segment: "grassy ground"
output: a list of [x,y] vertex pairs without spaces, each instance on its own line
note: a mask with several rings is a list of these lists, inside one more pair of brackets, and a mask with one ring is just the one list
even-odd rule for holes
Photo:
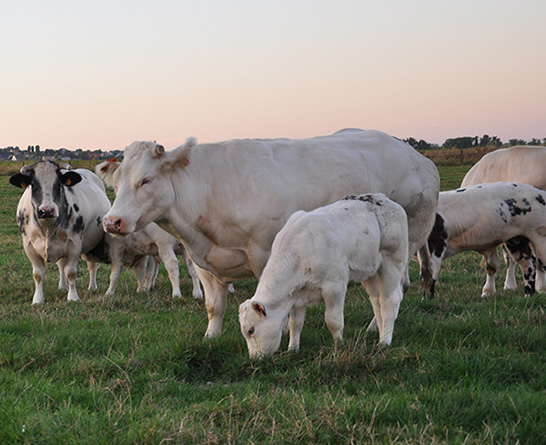
[[[8,175],[0,175],[0,274],[0,443],[353,443],[546,443],[546,297],[542,294],[523,298],[523,291],[499,292],[494,298],[482,299],[479,294],[485,278],[476,253],[461,254],[444,262],[435,300],[423,300],[417,284],[412,285],[400,308],[392,348],[378,349],[375,336],[364,331],[373,314],[365,293],[355,284],[347,294],[345,342],[335,345],[324,323],[322,306],[308,310],[299,353],[282,352],[261,362],[248,359],[245,341],[240,334],[237,317],[238,304],[252,296],[256,282],[252,279],[236,283],[236,294],[230,297],[221,338],[205,341],[206,315],[203,302],[191,299],[191,279],[183,274],[183,299],[170,298],[170,285],[163,269],[158,280],[158,288],[149,294],[135,294],[136,282],[132,273],[124,272],[114,298],[88,292],[85,265],[81,264],[78,288],[82,302],[67,304],[65,292],[56,290],[58,276],[55,265],[48,266],[43,307],[30,307],[33,290],[30,264],[24,254],[15,220],[15,208],[21,192],[8,184]],[[456,188],[469,166],[440,167],[443,189]],[[109,268],[101,265],[98,284],[102,292],[106,291]],[[412,263],[412,282],[417,282],[418,268]],[[502,290],[502,275],[496,285]]]

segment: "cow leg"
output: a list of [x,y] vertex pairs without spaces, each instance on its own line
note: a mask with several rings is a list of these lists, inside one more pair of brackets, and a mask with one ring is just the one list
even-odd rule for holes
[[161,260],[163,262],[168,274],[172,289],[172,298],[180,298],[181,296],[179,270],[179,265],[178,260],[172,248],[161,248],[160,250],[158,246],[158,253]]
[[[192,280],[192,287],[193,285],[192,295],[194,298],[199,299],[203,298],[203,294],[201,288],[199,277],[195,268],[194,264],[186,250],[185,249],[183,254],[186,264],[187,271],[190,276]],[[233,292],[233,286],[231,283],[228,288],[229,292]]]
[[115,290],[122,271],[123,270],[123,266],[121,262],[116,261],[112,260],[112,267],[110,275],[110,281],[109,286],[105,294],[105,296],[110,296],[114,295]]
[[89,283],[88,290],[91,291],[96,291],[98,288],[96,279],[99,266],[99,263],[95,262],[87,261],[87,265],[89,276]]
[[68,283],[68,292],[67,301],[79,301],[79,297],[77,291],[76,286],[77,270],[79,255],[75,257],[67,257],[65,267],[64,269]]
[[488,250],[479,251],[479,253],[483,255],[483,259],[482,263],[486,270],[487,275],[486,282],[482,290],[481,296],[485,297],[489,295],[495,294],[496,290],[495,280],[497,271],[500,266],[500,259],[499,259],[496,247]]
[[401,269],[405,266],[394,261],[388,261],[383,264],[379,270],[377,275],[379,278],[379,303],[382,323],[379,327],[379,344],[384,345],[391,345],[394,329],[394,325],[398,315],[400,304],[403,298],[403,289],[400,283],[400,278]]
[[300,307],[293,307],[290,313],[289,322],[290,339],[289,340],[288,350],[295,351],[299,350],[300,343],[301,333],[304,323],[306,311],[305,305]]
[[208,271],[196,266],[199,277],[203,285],[205,302],[208,316],[208,326],[204,337],[211,338],[219,336],[221,332],[224,313],[225,313],[227,302],[227,293],[228,286],[220,281]]
[[322,290],[322,294],[325,304],[325,319],[327,326],[335,341],[342,340],[344,324],[344,303],[347,286],[342,283],[332,283],[332,285],[323,285]]
[[30,245],[25,245],[25,251],[32,265],[33,273],[33,278],[35,285],[35,291],[33,296],[32,305],[43,304],[44,300],[43,287],[43,283],[45,272],[45,263],[44,259],[35,252],[34,248]]
[[530,240],[535,250],[536,256],[536,291],[541,292],[546,292],[546,238],[541,236],[537,234]]
[[144,292],[149,290],[146,285],[146,273],[148,258],[149,257],[145,256],[139,259],[138,259],[134,267],[134,270],[137,281],[137,293]]
[[[536,258],[528,238],[523,236],[518,236],[507,241],[503,247],[503,252],[508,266],[508,270],[513,274],[513,287],[508,288],[505,283],[505,289],[517,289],[517,284],[515,278],[515,264],[517,263],[522,270],[525,288],[524,289],[525,294],[531,294],[535,292],[535,277],[539,281],[544,281],[540,279],[542,275],[539,271],[537,277]],[[507,274],[506,281],[509,279],[507,270]]]
[[380,293],[379,288],[379,277],[376,275],[371,278],[361,283],[367,293],[371,303],[374,314],[374,317],[368,326],[367,329],[368,332],[375,332],[381,329],[382,323],[379,301],[379,297]]
[[155,256],[146,256],[146,264],[145,287],[146,289],[150,290],[154,288],[160,265],[160,260]]
[[68,288],[66,277],[64,271],[65,264],[65,260],[66,259],[62,258],[56,262],[59,272],[59,278],[58,289],[61,290],[67,290]]
[[513,260],[507,245],[510,241],[510,240],[506,243],[502,244],[502,250],[503,258],[506,264],[507,268],[505,280],[504,285],[504,290],[513,290],[517,289],[516,274],[516,261]]

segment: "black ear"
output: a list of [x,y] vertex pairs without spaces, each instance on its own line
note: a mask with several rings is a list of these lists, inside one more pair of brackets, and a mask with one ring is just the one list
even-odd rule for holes
[[66,186],[72,186],[79,183],[82,179],[81,175],[73,171],[68,171],[60,176],[60,179],[62,183]]
[[24,188],[28,187],[31,183],[32,182],[32,178],[30,176],[22,174],[23,173],[18,173],[10,177],[10,183],[15,186],[20,188]]

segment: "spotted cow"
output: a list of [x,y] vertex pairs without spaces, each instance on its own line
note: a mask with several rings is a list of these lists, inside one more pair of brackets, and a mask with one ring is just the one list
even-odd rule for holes
[[[516,146],[508,148],[496,150],[485,155],[468,171],[461,183],[461,187],[499,181],[518,182],[529,184],[542,190],[546,190],[546,173],[543,167],[546,163],[546,147],[540,146]],[[512,290],[517,288],[515,272],[515,264],[528,260],[534,261],[534,254],[526,237],[516,237],[503,244],[503,253],[507,266],[507,270],[504,285],[504,290]],[[542,292],[546,291],[546,276],[538,268],[536,279],[536,289]],[[499,262],[496,250],[490,253],[492,262]]]
[[[68,301],[75,301],[79,299],[76,287],[77,266],[80,255],[87,253],[103,240],[102,217],[110,208],[110,203],[106,195],[104,186],[99,178],[91,171],[84,169],[70,170],[69,166],[62,166],[50,161],[42,161],[33,165],[22,167],[21,171],[10,178],[10,184],[25,189],[17,208],[17,220],[22,236],[24,249],[32,265],[35,288],[32,304],[40,304],[44,303],[43,284],[46,262],[56,262],[60,271],[59,288],[64,289],[68,280]],[[90,283],[88,287],[92,290],[96,289],[96,270],[99,264],[89,260]]]
[[[434,296],[434,288],[443,260],[460,252],[474,250],[484,255],[487,274],[487,279],[482,291],[482,297],[495,293],[495,276],[499,266],[498,255],[495,261],[490,254],[500,244],[516,237],[523,236],[529,239],[537,253],[537,267],[544,272],[546,261],[546,192],[527,184],[517,183],[498,182],[478,185],[440,193],[436,222],[428,240],[428,247],[431,257],[432,274],[433,280],[428,292],[430,296]],[[518,261],[524,271],[525,293],[530,294],[535,291],[535,264],[532,258],[522,258]]]
[[279,347],[282,334],[282,327],[289,313],[290,337],[289,349],[298,350],[306,307],[324,301],[326,323],[335,340],[342,339],[344,322],[343,311],[348,282],[361,282],[369,296],[377,323],[380,344],[390,344],[403,293],[401,282],[408,260],[408,232],[407,217],[403,208],[380,193],[346,197],[342,200],[309,212],[300,211],[293,214],[275,238],[269,259],[261,277],[254,296],[240,305],[239,312],[240,325],[251,357],[273,354]]

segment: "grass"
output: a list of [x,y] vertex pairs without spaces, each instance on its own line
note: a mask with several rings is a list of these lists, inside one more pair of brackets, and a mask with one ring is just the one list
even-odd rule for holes
[[[39,308],[30,306],[34,285],[15,222],[15,209],[21,192],[8,184],[8,175],[0,175],[0,271],[0,443],[192,443],[480,443],[546,443],[546,298],[542,293],[523,298],[523,291],[498,292],[494,297],[482,299],[479,294],[485,278],[478,254],[464,253],[445,261],[437,287],[437,299],[423,300],[418,285],[413,283],[400,308],[392,348],[378,348],[376,336],[365,332],[373,313],[364,291],[356,284],[349,288],[345,312],[345,341],[335,345],[323,321],[323,306],[308,309],[299,353],[282,352],[261,361],[250,360],[238,326],[237,305],[252,296],[256,283],[253,278],[236,283],[236,294],[230,297],[221,337],[210,341],[203,338],[207,323],[204,302],[191,299],[191,281],[184,270],[181,286],[184,297],[176,301],[170,297],[170,284],[163,269],[154,292],[137,295],[134,275],[126,271],[119,282],[116,295],[109,298],[87,291],[86,268],[82,262],[78,282],[81,303],[66,303],[66,293],[57,289],[57,267],[49,265],[45,283],[45,304]],[[455,188],[469,166],[440,167],[443,189]],[[109,268],[101,265],[98,280],[102,293],[107,287]],[[418,270],[414,262],[411,267],[412,282],[417,283]],[[502,290],[502,272],[496,286]],[[286,350],[287,341],[284,337],[281,349]]]

